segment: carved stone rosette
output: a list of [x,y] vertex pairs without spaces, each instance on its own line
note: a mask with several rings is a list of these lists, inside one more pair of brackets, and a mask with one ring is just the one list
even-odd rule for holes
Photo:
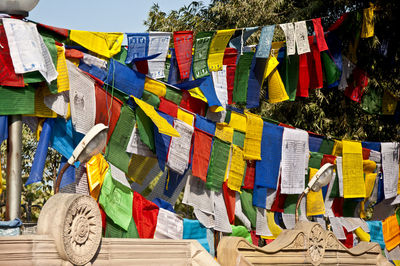
[[102,224],[100,212],[96,202],[91,197],[83,195],[58,193],[50,198],[46,203],[41,212],[38,223],[38,234],[50,235],[54,238],[58,252],[63,259],[70,262],[75,265],[84,265],[91,261],[99,248],[102,234]]

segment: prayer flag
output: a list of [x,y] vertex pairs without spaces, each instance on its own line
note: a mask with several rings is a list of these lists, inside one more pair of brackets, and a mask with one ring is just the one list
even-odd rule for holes
[[193,36],[193,31],[177,31],[173,33],[174,45],[177,60],[180,74],[180,78],[183,80],[189,78],[191,68],[192,58]]
[[260,37],[258,47],[256,54],[257,59],[258,58],[268,58],[270,54],[271,46],[275,28],[275,25],[271,25],[269,26],[265,26],[262,28]]
[[232,190],[240,192],[240,188],[242,184],[243,177],[243,173],[245,168],[245,162],[242,149],[235,145],[232,145],[232,155],[231,164],[229,170],[229,177],[227,183],[228,188]]
[[91,158],[86,164],[86,167],[89,187],[91,196],[97,201],[105,176],[109,168],[108,164],[102,155],[99,153]]
[[247,112],[246,113],[246,132],[244,146],[244,158],[247,160],[261,160],[261,154],[260,156],[261,148],[261,142],[263,130],[263,121],[260,116]]
[[164,68],[167,55],[169,46],[170,38],[171,33],[167,32],[149,32],[149,46],[148,55],[150,56],[155,54],[159,54],[158,56],[152,59],[148,60],[148,70],[150,78],[159,79],[165,77]]
[[[157,127],[154,127],[154,132],[156,149],[156,153],[158,161],[159,167],[163,172],[165,168],[165,164],[167,160],[167,156],[170,144],[171,138],[170,136],[160,133]],[[159,111],[156,112],[162,117],[172,126],[174,119],[174,118],[168,115]]]
[[93,52],[106,57],[109,58],[113,57],[116,54],[120,52],[124,34],[115,32],[116,33],[94,32],[74,30],[71,30],[69,38],[73,41]]
[[365,186],[363,171],[362,150],[361,143],[359,142],[342,140],[343,148],[343,192],[344,198],[364,198],[366,193]]
[[328,47],[325,40],[323,26],[322,28],[321,22],[321,18],[315,18],[317,19],[312,19],[313,25],[318,47],[319,52],[323,52],[322,51],[328,50]]
[[235,74],[235,79],[233,93],[233,102],[240,103],[246,103],[247,95],[248,82],[250,71],[252,61],[254,54],[254,52],[246,52],[241,55],[240,55]]
[[310,51],[309,43],[307,39],[308,35],[306,23],[305,21],[294,22],[295,28],[295,39],[297,50],[298,55],[303,55],[301,54],[309,53]]
[[217,138],[213,138],[213,144],[210,159],[207,176],[207,180],[206,184],[207,188],[216,191],[220,190],[224,181],[225,174],[228,161],[229,157],[230,144]]
[[231,37],[235,31],[235,29],[230,29],[228,30],[218,30],[214,36],[211,42],[209,50],[208,60],[208,64],[209,70],[213,71],[217,71],[221,69],[223,64],[223,60],[225,49]]
[[195,79],[198,79],[206,76],[209,75],[208,67],[207,62],[208,54],[210,45],[214,32],[200,32],[196,34],[194,42],[193,68],[193,74]]
[[258,27],[248,27],[246,28],[241,30],[240,35],[236,37],[231,39],[229,43],[229,46],[236,49],[240,55],[243,51],[243,47],[245,46],[247,40],[254,32],[258,30]]
[[209,134],[201,130],[196,128],[194,131],[193,157],[192,168],[192,172],[193,176],[199,177],[201,179],[206,183],[207,176],[207,172],[209,164],[210,157],[212,145],[212,135]]
[[35,110],[35,91],[34,87],[30,86],[29,85],[23,88],[4,87],[0,85],[0,115],[29,114],[33,114]]
[[369,8],[365,8],[363,11],[363,18],[361,34],[361,38],[368,38],[374,36],[374,7],[371,3],[371,7]]

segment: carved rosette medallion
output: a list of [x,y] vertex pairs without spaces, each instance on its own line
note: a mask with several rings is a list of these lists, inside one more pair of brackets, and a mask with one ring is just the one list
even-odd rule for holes
[[325,237],[325,233],[321,226],[319,225],[314,225],[310,232],[308,241],[309,241],[308,255],[310,256],[312,264],[314,265],[318,265],[319,263],[323,258],[325,251],[326,240]]
[[65,250],[71,262],[80,265],[85,264],[91,260],[95,254],[99,246],[101,239],[101,218],[98,210],[98,206],[92,202],[86,197],[82,197],[73,202],[66,214],[63,231],[63,241]]

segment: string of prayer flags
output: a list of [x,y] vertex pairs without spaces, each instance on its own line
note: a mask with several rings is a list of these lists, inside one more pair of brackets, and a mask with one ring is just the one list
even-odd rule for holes
[[138,232],[140,238],[153,238],[156,228],[157,222],[157,218],[159,211],[158,206],[145,198],[137,192],[133,192],[132,209],[132,215],[136,225]]
[[246,126],[246,132],[244,144],[244,158],[247,160],[261,160],[261,142],[263,130],[263,121],[260,116],[247,112],[245,114],[247,119]]
[[279,24],[280,28],[281,27],[284,32],[286,40],[286,43],[287,55],[294,55],[296,50],[295,43],[295,28],[293,23],[285,23],[283,24]]
[[244,29],[243,28],[239,36],[236,37],[231,39],[229,43],[229,47],[234,48],[238,51],[239,54],[242,54],[243,50],[243,45],[244,47],[247,40],[254,32],[258,30],[258,27],[248,27]]
[[242,149],[235,145],[232,145],[232,157],[230,166],[229,171],[229,177],[227,183],[228,188],[234,191],[236,191],[240,192],[240,188],[242,184],[244,170],[245,168],[245,162]]
[[397,196],[397,190],[399,175],[399,144],[396,142],[391,142],[389,143],[381,143],[382,168],[383,173],[384,189],[384,193],[385,199],[393,198]]
[[177,31],[173,33],[173,37],[176,57],[178,64],[179,71],[181,80],[187,79],[189,78],[192,60],[193,35],[193,31]]
[[143,93],[145,81],[145,75],[133,70],[119,62],[110,58],[108,71],[106,80],[104,82],[109,85],[128,95],[133,95],[134,97],[141,98]]
[[270,123],[264,122],[263,127],[261,147],[261,160],[256,162],[255,181],[255,185],[272,189],[276,189],[279,175],[280,163],[282,151],[282,139],[284,128]]
[[[163,172],[165,168],[165,164],[167,160],[167,156],[171,139],[171,137],[167,135],[160,133],[157,127],[154,127],[154,135],[155,139],[156,153],[158,161],[159,167]],[[173,117],[167,114],[157,111],[158,114],[163,118],[172,126],[174,119]]]
[[180,136],[179,132],[175,129],[162,117],[157,113],[153,106],[150,105],[137,98],[132,96],[134,99],[136,103],[140,108],[154,123],[157,127],[159,132],[173,137],[178,137]]
[[210,157],[212,145],[212,135],[199,129],[195,128],[194,133],[193,153],[192,174],[197,177],[206,182],[207,178],[207,173]]
[[[133,194],[131,190],[117,181],[112,178],[111,174],[111,170],[109,169],[106,174],[104,180],[101,190],[99,198],[99,203],[107,214],[107,216],[113,220],[113,222],[122,228],[126,231],[128,230],[131,218],[132,218],[132,208]],[[114,195],[120,195],[117,197]]]
[[372,3],[371,6],[372,7],[366,8],[363,10],[363,19],[361,33],[361,38],[366,38],[373,37],[374,35],[374,10],[375,8]]
[[321,22],[321,18],[314,18],[316,19],[312,19],[316,39],[319,52],[326,51],[324,50],[328,50],[328,47],[325,40],[323,26],[322,28]]
[[305,21],[294,22],[295,28],[295,39],[297,50],[298,55],[303,55],[301,54],[309,53],[310,51],[309,43],[307,37],[308,39],[308,35],[306,23]]
[[206,185],[209,190],[219,191],[221,188],[224,181],[227,163],[228,163],[230,146],[229,143],[217,138],[213,138],[213,144],[210,159],[207,176],[207,180]]
[[135,112],[128,106],[124,105],[121,110],[119,119],[109,140],[105,153],[105,157],[107,161],[111,163],[124,172],[128,173],[129,162],[131,158],[130,154],[126,152],[126,148],[128,144],[133,128],[135,124]]
[[281,193],[286,194],[301,194],[305,187],[305,178],[306,170],[308,167],[308,156],[309,152],[308,137],[308,132],[301,130],[288,128],[284,128],[282,140],[282,145],[281,176],[282,180],[281,185]]
[[396,215],[391,215],[382,222],[382,228],[383,238],[385,242],[385,246],[388,251],[390,251],[400,244],[400,228],[397,220]]
[[366,193],[364,179],[363,168],[362,147],[360,142],[342,140],[343,148],[343,194],[344,198],[364,198]]
[[13,63],[10,54],[10,50],[9,48],[5,30],[3,25],[0,25],[0,44],[2,48],[0,51],[0,65],[2,66],[0,69],[0,85],[3,86],[24,87],[25,86],[24,82],[23,75],[15,73]]
[[180,136],[179,138],[173,137],[171,140],[170,146],[168,154],[167,165],[170,169],[180,174],[180,175],[184,174],[184,173],[188,166],[193,133],[194,129],[193,127],[180,120],[175,119],[174,123],[174,127]]
[[221,70],[223,64],[223,60],[225,49],[231,37],[234,33],[236,29],[230,29],[228,30],[218,30],[214,36],[211,42],[209,49],[208,62],[207,60],[208,66],[210,71],[216,71]]
[[98,32],[94,32],[75,30],[71,30],[69,38],[73,41],[82,46],[95,53],[108,58],[112,57],[120,52],[123,39],[124,35],[123,33],[112,33]]
[[269,26],[265,26],[262,28],[260,37],[258,47],[256,54],[257,59],[258,58],[268,58],[270,54],[272,40],[274,35],[275,25],[271,25]]
[[152,59],[148,60],[147,65],[148,63],[148,73],[151,78],[158,79],[165,77],[164,68],[169,46],[171,33],[167,32],[149,32],[149,46],[148,55],[150,56],[155,54],[159,54],[158,56]]
[[86,166],[90,195],[97,201],[106,173],[108,172],[109,166],[105,159],[104,158],[101,154],[98,154],[94,156],[86,163]]
[[194,42],[194,47],[193,64],[192,69],[193,67],[193,74],[195,79],[198,79],[209,75],[208,67],[207,62],[208,54],[210,45],[214,32],[200,32],[196,34]]
[[46,161],[47,153],[52,132],[54,124],[54,119],[49,118],[44,121],[42,130],[40,136],[34,159],[32,165],[28,180],[26,181],[25,186],[36,182],[40,182],[43,177],[43,173]]
[[233,93],[233,102],[238,103],[246,103],[247,97],[248,80],[250,72],[251,65],[254,54],[254,52],[245,52],[241,55],[240,55],[238,63],[236,67],[234,86]]

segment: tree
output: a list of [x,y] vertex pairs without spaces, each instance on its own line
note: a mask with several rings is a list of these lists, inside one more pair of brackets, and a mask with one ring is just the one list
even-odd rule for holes
[[[156,4],[151,8],[147,19],[144,24],[149,31],[175,31],[192,29],[196,32],[202,31],[267,25],[298,21],[321,17],[325,30],[345,12],[362,12],[363,8],[369,7],[369,1],[358,1],[350,0],[328,1],[314,0],[310,1],[256,0],[212,0],[208,6],[196,1],[177,10],[172,10],[168,14],[162,11]],[[396,116],[384,116],[363,111],[360,104],[352,101],[335,88],[325,89],[310,91],[310,98],[299,98],[294,102],[286,102],[275,104],[270,104],[263,100],[259,108],[254,111],[266,117],[332,138],[377,141],[394,141],[400,139],[397,133],[400,129]],[[358,60],[357,65],[363,68],[368,73],[370,80],[365,93],[376,90],[380,92],[386,90],[398,97],[400,96],[399,77],[400,63],[399,48],[395,41],[399,35],[398,22],[398,13],[400,5],[397,1],[379,0],[373,2],[376,6],[375,29],[375,37],[360,40],[357,56]],[[361,20],[355,24],[352,20],[340,33],[345,46],[349,42],[353,42],[357,32],[361,26]],[[275,40],[282,40],[282,31],[279,28],[274,36]],[[259,35],[255,34],[248,42],[257,44]]]

